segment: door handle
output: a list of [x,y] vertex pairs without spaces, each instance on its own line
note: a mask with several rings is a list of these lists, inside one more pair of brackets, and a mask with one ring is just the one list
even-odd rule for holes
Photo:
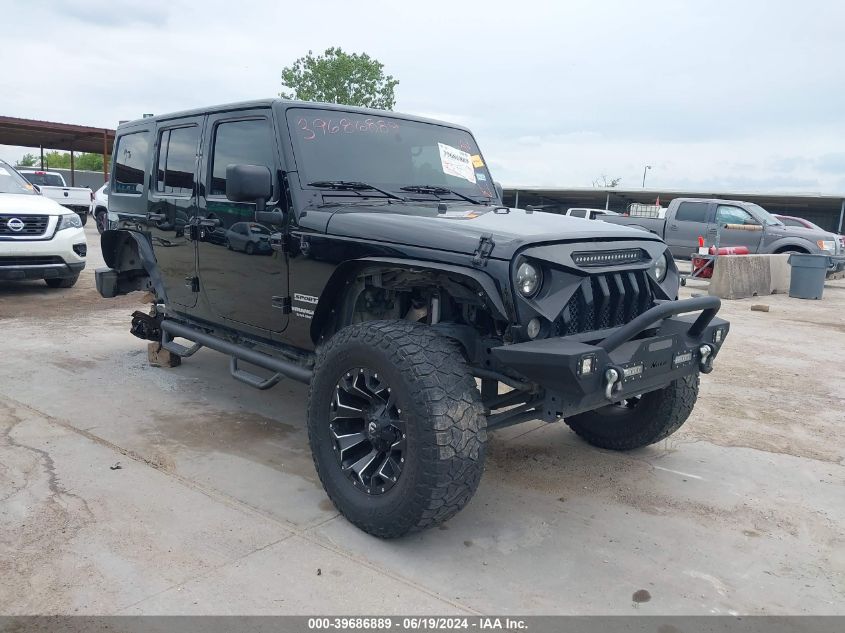
[[678,231],[678,225],[676,224],[670,224],[669,226],[670,230],[676,231],[677,229]]

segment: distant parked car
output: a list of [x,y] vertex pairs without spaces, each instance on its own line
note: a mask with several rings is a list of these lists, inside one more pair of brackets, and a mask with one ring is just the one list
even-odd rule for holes
[[619,215],[618,213],[605,209],[583,208],[569,208],[563,215],[588,219],[597,220],[595,219],[601,220],[605,217]]
[[17,172],[38,189],[41,194],[54,200],[62,206],[76,212],[84,227],[93,202],[93,192],[87,187],[69,187],[60,173],[33,169],[21,168]]
[[[819,231],[825,230],[814,223],[804,218],[777,214],[772,214],[786,226],[807,228]],[[840,234],[838,236],[840,243],[845,251],[845,235]]]
[[226,234],[227,245],[229,249],[234,250],[242,251],[249,255],[256,254],[268,254],[272,252],[270,241],[271,231],[263,225],[247,222],[238,222],[230,227]]
[[37,194],[33,185],[26,180],[9,164],[0,159],[0,280],[13,280],[43,279],[49,288],[70,288],[76,283],[86,263],[87,245],[85,234],[79,216],[45,196]]
[[107,229],[108,199],[108,182],[95,191],[91,211],[91,213],[94,218],[98,232],[101,234]]

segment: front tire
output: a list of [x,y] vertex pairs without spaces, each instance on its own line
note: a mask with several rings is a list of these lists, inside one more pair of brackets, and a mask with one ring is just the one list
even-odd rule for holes
[[44,279],[47,286],[51,288],[70,288],[74,286],[79,278],[78,274],[72,277],[62,278],[56,278]]
[[699,375],[695,374],[674,381],[667,387],[641,396],[567,418],[566,422],[575,433],[590,444],[601,448],[623,451],[642,447],[661,441],[679,429],[687,419],[692,411],[697,398],[699,387]]
[[336,333],[319,352],[308,396],[308,422],[309,440],[316,469],[328,495],[339,511],[355,526],[378,537],[393,538],[442,523],[462,509],[472,497],[481,479],[486,451],[486,420],[476,385],[456,344],[424,325],[398,321],[375,321],[349,326]]

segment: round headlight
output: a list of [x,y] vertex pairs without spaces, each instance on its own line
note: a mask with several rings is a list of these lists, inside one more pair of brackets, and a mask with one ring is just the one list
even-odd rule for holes
[[657,281],[662,282],[665,278],[667,273],[668,267],[668,263],[666,253],[663,253],[656,259],[652,266],[652,271]]
[[517,287],[519,291],[523,296],[528,297],[533,296],[540,288],[542,279],[540,270],[530,263],[524,262],[517,268],[516,279]]

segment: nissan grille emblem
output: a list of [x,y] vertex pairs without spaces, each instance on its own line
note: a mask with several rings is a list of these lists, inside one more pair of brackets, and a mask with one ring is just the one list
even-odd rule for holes
[[23,230],[25,226],[25,224],[21,219],[17,218],[10,218],[6,223],[9,230],[15,232],[19,232]]

